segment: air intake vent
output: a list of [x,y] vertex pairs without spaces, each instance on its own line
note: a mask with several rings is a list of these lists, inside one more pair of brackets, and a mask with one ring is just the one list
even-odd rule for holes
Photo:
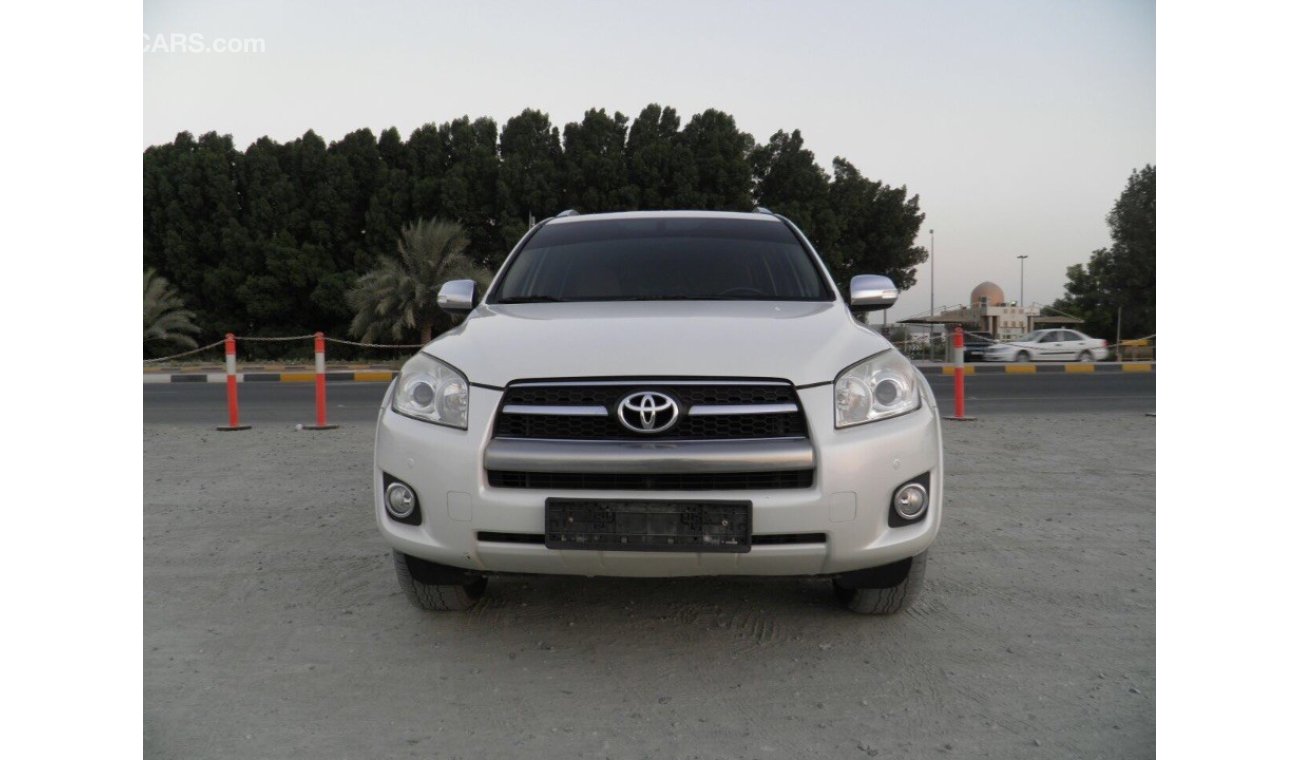
[[813,483],[814,470],[735,473],[679,473],[645,474],[520,472],[488,470],[489,486],[504,488],[565,490],[644,490],[648,491],[671,490],[759,490],[809,488]]

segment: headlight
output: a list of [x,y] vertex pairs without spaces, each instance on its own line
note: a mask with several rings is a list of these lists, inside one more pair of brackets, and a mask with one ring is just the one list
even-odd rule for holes
[[416,354],[402,369],[392,403],[393,410],[408,417],[466,430],[468,420],[469,386],[467,379],[457,370],[424,354]]
[[840,428],[897,416],[914,410],[920,406],[920,396],[916,372],[910,362],[897,351],[889,350],[851,366],[840,373],[835,382],[835,425]]

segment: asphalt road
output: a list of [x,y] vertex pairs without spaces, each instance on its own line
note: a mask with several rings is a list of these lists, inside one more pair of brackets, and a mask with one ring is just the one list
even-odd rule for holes
[[[967,416],[1015,414],[1119,412],[1154,412],[1156,408],[1156,373],[1102,373],[1092,374],[976,375],[966,379]],[[218,384],[147,384],[143,385],[144,424],[221,424],[225,419],[225,386]],[[241,421],[254,425],[309,424],[314,420],[314,387],[307,383],[247,383],[239,386]],[[335,383],[328,388],[329,422],[350,425],[373,422],[387,384],[381,383]],[[951,377],[931,376],[927,377],[945,410],[951,408],[953,384]]]

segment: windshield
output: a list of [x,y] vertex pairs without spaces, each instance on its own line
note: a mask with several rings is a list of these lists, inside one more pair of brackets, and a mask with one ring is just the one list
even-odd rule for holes
[[1021,342],[1039,342],[1048,331],[1044,330],[1039,330],[1030,333],[1022,338],[1021,337]]
[[542,227],[512,260],[490,302],[507,303],[567,301],[704,300],[833,300],[833,294],[807,251],[785,224],[767,217],[752,220],[682,217],[664,217],[645,219],[620,219],[551,224]]

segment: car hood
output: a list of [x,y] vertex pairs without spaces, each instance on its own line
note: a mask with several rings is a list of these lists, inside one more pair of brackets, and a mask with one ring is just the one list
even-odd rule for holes
[[440,336],[421,350],[463,371],[471,383],[498,386],[522,379],[593,377],[668,376],[756,377],[785,379],[799,385],[832,381],[841,369],[891,346],[884,338],[852,318],[842,302],[673,301],[669,302],[607,302],[480,305],[460,325]]

